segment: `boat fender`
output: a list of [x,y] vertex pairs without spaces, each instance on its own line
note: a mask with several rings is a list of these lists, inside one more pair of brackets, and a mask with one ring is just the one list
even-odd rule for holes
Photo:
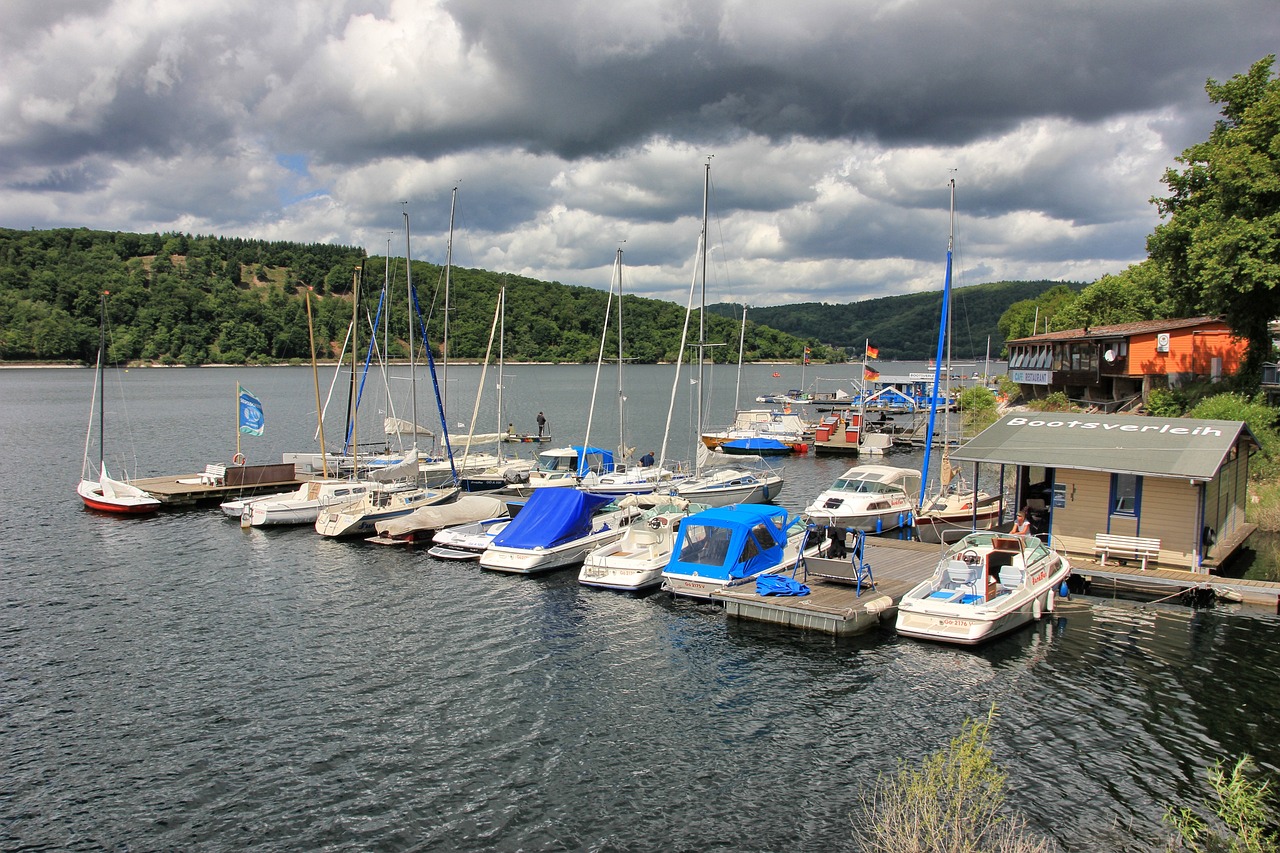
[[883,523],[881,518],[877,516],[875,526],[875,530],[877,534],[881,533],[883,529]]
[[1055,608],[1055,592],[1051,589],[1046,593],[1044,609],[1046,613],[1053,613]]
[[1041,598],[1037,597],[1033,601],[1033,620],[1037,621],[1041,619],[1043,615]]
[[1058,592],[1059,598],[1068,598],[1070,594],[1069,584],[1065,578],[1061,584]]
[[241,453],[236,453],[232,459],[233,464],[240,466],[245,465],[246,461],[246,457]]

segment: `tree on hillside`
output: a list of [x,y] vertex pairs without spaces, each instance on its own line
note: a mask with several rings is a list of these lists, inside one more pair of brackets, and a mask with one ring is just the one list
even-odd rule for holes
[[1241,374],[1247,377],[1259,377],[1262,363],[1272,354],[1267,324],[1280,313],[1280,80],[1271,77],[1274,54],[1256,62],[1247,74],[1234,76],[1223,84],[1209,78],[1205,87],[1211,102],[1222,105],[1222,118],[1216,122],[1207,141],[1189,147],[1177,159],[1185,168],[1167,170],[1163,179],[1171,195],[1153,199],[1164,221],[1147,240],[1148,253],[1171,283],[1176,306],[1186,315],[1201,313],[1221,314],[1250,345]]

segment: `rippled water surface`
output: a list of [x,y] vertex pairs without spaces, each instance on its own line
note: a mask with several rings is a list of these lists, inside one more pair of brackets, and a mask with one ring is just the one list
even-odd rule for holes
[[[519,850],[822,850],[852,847],[860,796],[876,775],[945,747],[965,718],[998,708],[992,744],[1010,779],[1010,802],[1069,851],[1158,849],[1164,805],[1193,799],[1208,763],[1247,752],[1276,772],[1280,619],[1223,609],[1204,611],[1077,598],[1041,624],[973,652],[921,644],[883,633],[843,640],[728,619],[713,607],[580,588],[573,571],[524,580],[387,548],[321,540],[309,528],[245,532],[211,508],[125,521],[84,512],[73,493],[93,377],[79,370],[0,370],[0,446],[10,520],[0,551],[4,616],[0,638],[0,712],[5,758],[0,784],[0,845],[6,849]],[[308,368],[131,371],[115,378],[129,405],[113,412],[115,453],[143,475],[195,471],[234,452],[234,387],[239,380],[265,401],[268,435],[243,441],[251,461],[275,461],[282,451],[313,448],[314,393]],[[518,427],[545,409],[558,437],[581,442],[594,368],[515,367],[506,381]],[[627,398],[633,444],[659,445],[670,393],[670,368],[637,368]],[[797,510],[845,468],[840,460],[801,459],[789,462],[783,504]],[[469,420],[476,370],[455,367],[449,381],[451,419]],[[800,384],[753,367],[744,382],[751,394]],[[599,408],[593,443],[616,444],[617,417]],[[732,408],[733,376],[719,376],[721,408]],[[688,432],[689,406],[677,403],[673,430]]]

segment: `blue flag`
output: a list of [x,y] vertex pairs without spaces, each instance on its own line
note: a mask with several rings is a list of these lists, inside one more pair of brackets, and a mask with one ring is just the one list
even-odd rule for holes
[[262,405],[258,399],[247,390],[238,385],[239,409],[239,428],[240,432],[258,436],[263,436],[265,421]]

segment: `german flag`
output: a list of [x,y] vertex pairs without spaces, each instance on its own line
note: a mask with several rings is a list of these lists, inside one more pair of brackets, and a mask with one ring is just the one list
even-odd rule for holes
[[879,354],[878,348],[874,346],[868,344],[866,347],[866,358],[874,359],[878,358]]
[[880,377],[880,372],[868,367],[864,369],[864,379],[868,381],[877,381]]

